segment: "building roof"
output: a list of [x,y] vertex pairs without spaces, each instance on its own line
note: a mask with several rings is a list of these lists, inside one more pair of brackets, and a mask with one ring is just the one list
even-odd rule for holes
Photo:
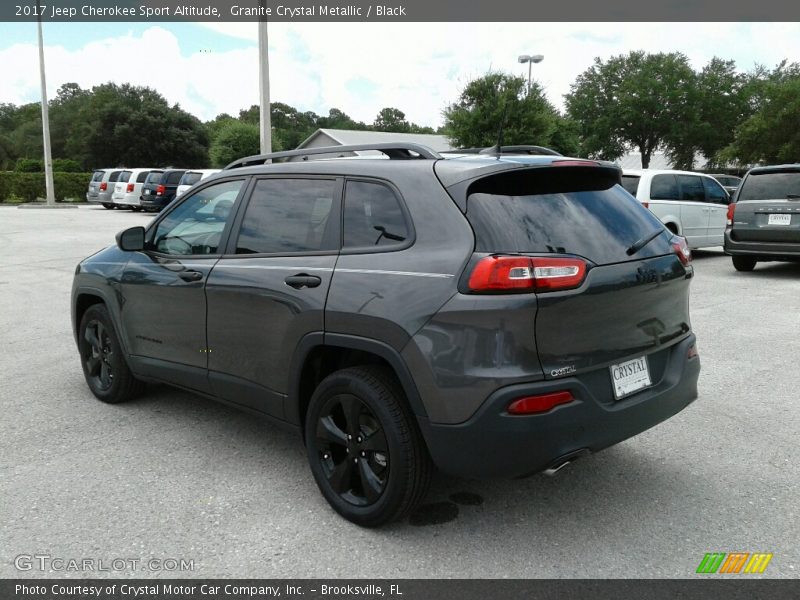
[[453,149],[447,137],[443,135],[410,133],[404,133],[335,129],[321,129],[316,131],[299,145],[298,149],[304,148],[311,144],[314,140],[322,135],[326,136],[341,145],[351,145],[400,141],[424,145],[435,151],[440,152]]

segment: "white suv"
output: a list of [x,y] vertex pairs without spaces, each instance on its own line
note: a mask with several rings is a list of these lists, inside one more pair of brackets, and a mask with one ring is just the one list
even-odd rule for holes
[[180,196],[196,183],[208,177],[213,174],[220,172],[220,169],[199,169],[197,170],[187,170],[181,178],[176,191],[176,197]]
[[145,168],[137,168],[124,171],[120,176],[119,181],[115,186],[112,198],[115,205],[119,207],[128,207],[135,211],[141,210],[140,203],[140,197],[143,184],[150,173],[154,171],[161,172],[161,169]]
[[727,213],[730,197],[723,187],[711,176],[687,171],[667,170],[623,170],[622,186],[653,212],[673,232],[686,238],[688,245],[692,248],[719,246],[723,244]]

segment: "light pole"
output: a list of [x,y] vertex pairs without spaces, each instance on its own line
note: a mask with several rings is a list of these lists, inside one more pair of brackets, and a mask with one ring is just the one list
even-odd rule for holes
[[[272,153],[270,96],[269,71],[268,50],[268,36],[266,15],[262,15],[259,19],[258,26],[259,56],[259,80],[260,102],[260,149],[262,154]],[[266,0],[260,0],[260,5],[266,9]]]
[[36,1],[37,13],[40,76],[41,84],[41,106],[43,133],[44,167],[45,171],[46,193],[46,200],[47,206],[55,206],[55,202],[52,160],[47,94],[46,85],[44,53],[41,11],[39,4],[39,0]]
[[528,78],[528,84],[527,89],[529,95],[531,86],[531,68],[533,63],[538,63],[542,61],[545,56],[538,54],[536,55],[523,55],[519,56],[518,61],[520,64],[528,63],[529,67]]

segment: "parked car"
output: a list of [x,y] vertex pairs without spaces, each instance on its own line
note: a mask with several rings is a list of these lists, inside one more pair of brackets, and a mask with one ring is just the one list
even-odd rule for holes
[[733,266],[739,271],[752,271],[758,262],[773,261],[800,261],[800,163],[752,168],[745,176],[732,204],[728,208],[724,248],[732,257]]
[[221,171],[218,169],[200,169],[198,170],[192,170],[186,171],[180,180],[176,192],[176,197],[179,197],[193,185],[202,180]]
[[[135,397],[147,380],[173,384],[267,417],[304,437],[311,471],[324,497],[345,519],[373,527],[405,515],[423,499],[435,464],[444,472],[467,477],[519,477],[545,470],[554,472],[575,459],[620,442],[671,417],[695,400],[700,365],[688,310],[693,269],[687,245],[620,187],[620,170],[613,165],[549,155],[485,156],[446,159],[422,145],[399,143],[307,149],[240,159],[175,201],[148,225],[119,232],[116,244],[80,262],[75,274],[71,305],[75,337],[88,387],[100,401],[115,403]],[[378,149],[391,159],[278,161],[295,157]]]
[[742,180],[743,179],[735,175],[721,174],[712,174],[711,176],[715,178],[732,197]]
[[141,202],[140,197],[144,183],[149,174],[155,172],[160,174],[162,170],[149,168],[138,168],[124,171],[120,176],[113,193],[112,198],[115,204],[121,208],[130,208],[134,211],[141,211]]
[[140,207],[149,211],[160,211],[174,199],[180,179],[186,171],[182,169],[164,169],[166,170],[151,172],[147,177],[142,187],[142,192],[140,196]]
[[670,231],[685,238],[691,248],[722,246],[724,237],[727,208],[730,201],[729,195],[715,179],[708,175],[685,171],[669,170],[624,170],[622,177],[622,186],[655,214]]
[[114,203],[112,197],[115,185],[119,176],[125,169],[120,168],[114,169],[96,169],[93,174],[89,184],[86,196],[87,202],[94,203],[101,203],[105,209],[110,209],[114,208]]

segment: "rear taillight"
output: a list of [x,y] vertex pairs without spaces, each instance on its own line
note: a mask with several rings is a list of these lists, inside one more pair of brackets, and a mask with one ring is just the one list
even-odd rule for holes
[[728,206],[727,213],[727,225],[730,226],[734,223],[733,222],[735,212],[736,204],[731,202]]
[[165,186],[163,185],[158,185],[157,189],[156,190],[156,195],[163,195],[165,192]]
[[129,182],[126,189],[127,193],[132,193],[134,190],[134,184]]
[[549,411],[559,405],[570,403],[575,399],[570,391],[558,391],[539,395],[523,397],[515,400],[508,405],[507,412],[513,415],[521,415],[541,413]]
[[468,285],[470,290],[474,292],[503,291],[548,291],[568,289],[578,287],[584,279],[587,267],[586,262],[576,258],[528,257],[515,256],[489,256],[480,260],[475,266],[470,276]]
[[686,239],[680,236],[673,236],[670,241],[673,250],[680,260],[683,265],[686,266],[690,264],[692,260],[691,251],[687,244]]
[[100,191],[106,191],[107,189],[107,183],[105,182],[101,182],[99,188]]

